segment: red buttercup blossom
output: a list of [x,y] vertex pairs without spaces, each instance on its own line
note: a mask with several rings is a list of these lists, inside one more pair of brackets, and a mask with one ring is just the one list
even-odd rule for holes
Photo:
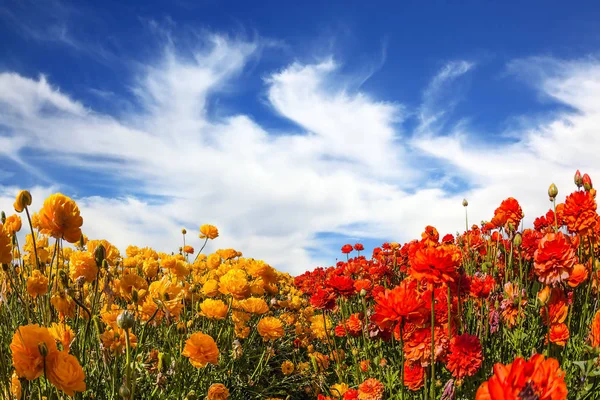
[[501,205],[495,210],[494,216],[491,222],[496,228],[504,227],[509,230],[517,229],[524,215],[520,205],[516,199],[510,197],[503,201],[502,201]]
[[590,327],[589,340],[591,346],[596,348],[600,347],[600,311],[597,311],[593,319],[592,323]]
[[353,251],[353,246],[349,244],[345,244],[341,249],[342,253],[344,254],[348,254]]
[[458,248],[453,245],[443,245],[438,247],[427,247],[417,250],[414,255],[410,260],[410,265],[409,274],[419,281],[424,280],[429,283],[436,284],[448,282],[453,282],[458,276],[458,269],[460,265],[462,256]]
[[426,226],[424,231],[421,235],[422,239],[421,242],[422,242],[424,246],[436,246],[439,242],[439,234],[436,228],[432,226]]
[[582,264],[575,264],[568,280],[568,285],[574,288],[578,286],[588,278],[588,271],[586,267]]
[[539,242],[543,236],[543,233],[529,229],[525,229],[522,234],[522,241],[521,248],[523,257],[526,261],[530,261],[534,259],[535,252],[538,248]]
[[585,234],[596,225],[597,218],[597,212],[596,214],[597,205],[592,193],[584,191],[576,191],[567,196],[565,201],[562,216],[568,229],[572,233]]
[[424,385],[425,370],[421,365],[413,363],[409,364],[406,364],[404,370],[404,384],[409,390],[413,391],[417,391],[421,389]]
[[487,298],[494,289],[496,283],[494,278],[489,275],[484,275],[477,272],[472,278],[470,283],[470,293],[473,297],[481,299]]
[[543,355],[537,354],[527,361],[520,357],[515,359],[512,364],[504,365],[500,363],[494,365],[494,375],[480,386],[476,394],[476,400],[534,399],[545,400],[566,400],[568,392],[564,378],[564,372],[560,368],[558,361],[552,358],[546,359]]
[[310,304],[316,309],[321,310],[325,309],[326,310],[330,310],[334,308],[336,299],[335,294],[328,290],[319,289],[310,297]]
[[477,336],[471,335],[466,333],[459,336],[455,336],[451,339],[448,353],[446,366],[455,378],[460,379],[469,376],[473,376],[481,367],[483,359],[481,344]]
[[575,251],[568,237],[561,232],[556,233],[547,233],[540,241],[537,249],[534,254],[534,270],[540,282],[549,285],[553,285],[565,281],[569,278],[573,267],[577,261]]
[[360,291],[364,290],[368,292],[371,288],[372,286],[372,282],[368,279],[359,279],[354,282],[354,287],[357,292],[362,292]]
[[569,330],[566,324],[562,323],[558,324],[555,324],[550,327],[549,338],[550,342],[562,347],[565,346],[570,336]]
[[345,394],[344,393],[343,400],[357,400],[358,398],[359,393],[358,390],[354,389],[349,389]]
[[419,324],[423,323],[427,314],[427,310],[424,302],[418,294],[414,285],[405,280],[396,287],[391,290],[387,289],[375,297],[374,315],[370,319],[382,329],[392,328],[403,323],[411,322]]
[[363,251],[364,249],[364,248],[363,244],[360,243],[356,243],[354,246],[354,250],[359,251]]
[[355,292],[354,284],[354,280],[347,276],[342,275],[340,276],[334,276],[329,279],[325,282],[327,286],[333,290],[333,291],[339,295],[346,297],[352,296]]
[[340,324],[336,326],[334,330],[334,334],[338,337],[345,337],[347,333],[347,331],[344,325],[342,324]]
[[[405,359],[410,363],[420,363],[421,366],[426,367],[430,365],[431,359],[431,331],[430,327],[418,328],[412,332],[405,335],[403,348],[405,353]],[[435,326],[434,331],[434,348],[436,361],[443,359],[448,346],[448,338],[446,330],[447,326],[442,327],[438,326]]]
[[455,240],[454,236],[451,234],[446,234],[442,239],[442,243],[445,244],[453,244]]
[[380,381],[375,378],[370,378],[361,383],[358,387],[358,400],[382,400],[384,395],[384,385]]
[[553,325],[560,324],[565,322],[568,314],[568,300],[563,290],[559,288],[552,288],[548,297],[545,301],[545,306],[540,309],[540,314],[545,325]]
[[354,336],[358,336],[362,334],[363,323],[359,313],[353,313],[347,320],[345,325],[347,330],[350,335]]

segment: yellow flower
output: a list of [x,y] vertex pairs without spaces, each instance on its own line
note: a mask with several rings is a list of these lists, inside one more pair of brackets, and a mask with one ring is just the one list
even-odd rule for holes
[[316,315],[311,318],[311,329],[314,336],[315,337],[322,340],[326,339],[329,331],[331,331],[332,327],[332,323],[328,316],[325,320],[322,315]]
[[238,269],[232,269],[222,276],[219,281],[220,285],[219,290],[224,294],[231,294],[234,298],[239,300],[247,297],[250,293],[250,287],[247,280],[247,275],[244,270]]
[[29,191],[23,190],[22,190],[17,194],[16,199],[14,204],[14,208],[16,212],[21,213],[27,206],[31,205],[32,201],[32,197]]
[[201,332],[192,334],[185,344],[182,355],[189,358],[190,362],[194,367],[198,368],[206,366],[209,363],[216,365],[218,364],[219,352],[217,345],[212,337]]
[[260,298],[252,297],[247,299],[246,299],[239,302],[240,308],[249,313],[256,314],[264,314],[269,311],[269,307],[264,299]]
[[207,400],[227,400],[229,397],[229,391],[223,384],[217,383],[216,384],[212,384],[209,388],[207,398]]
[[278,318],[274,317],[263,317],[259,322],[257,326],[258,331],[261,336],[265,340],[275,340],[284,336],[285,334],[282,322]]
[[6,218],[4,225],[4,227],[7,232],[10,236],[12,236],[19,232],[22,226],[22,222],[20,217],[18,215],[14,214]]
[[63,319],[67,317],[73,318],[75,313],[75,304],[73,300],[62,292],[60,292],[53,295],[51,299],[51,303],[54,307],[59,313],[59,318]]
[[282,373],[285,375],[289,375],[293,373],[294,371],[294,365],[291,361],[287,360],[283,362],[281,366]]
[[39,295],[47,294],[48,290],[48,278],[43,275],[40,271],[36,269],[32,272],[31,276],[27,280],[27,291],[31,297],[35,298]]
[[70,268],[70,276],[73,281],[77,280],[79,277],[83,277],[86,282],[92,282],[97,278],[98,268],[93,254],[88,251],[76,251],[71,254],[69,262]]
[[156,277],[157,273],[158,273],[159,265],[158,261],[152,258],[147,258],[143,263],[143,267],[142,267],[144,274],[147,278],[152,278]]
[[14,370],[11,377],[11,385],[10,390],[12,395],[16,400],[20,400],[22,395],[22,389],[20,381],[18,376]]
[[0,263],[5,264],[9,264],[12,260],[12,242],[11,237],[3,225],[0,224]]
[[18,328],[13,337],[10,347],[12,354],[13,365],[18,376],[24,377],[28,380],[34,380],[43,374],[44,370],[44,356],[41,351],[45,352],[45,357],[49,357],[52,354],[58,352],[55,340],[50,334],[47,329],[36,324],[30,324]]
[[55,352],[47,357],[47,362],[46,375],[49,381],[57,388],[70,396],[74,396],[75,392],[83,392],[86,390],[85,375],[83,370],[76,357],[64,350],[59,352]]
[[219,293],[219,282],[213,279],[210,279],[206,281],[202,287],[202,293],[207,297],[213,297],[218,295]]
[[58,324],[53,322],[52,327],[48,328],[49,333],[53,336],[55,340],[61,342],[63,349],[68,350],[72,343],[75,338],[75,335],[73,331],[70,326],[65,323]]
[[227,316],[228,311],[228,307],[223,301],[211,299],[210,298],[205,300],[200,304],[200,308],[202,311],[202,315],[208,318],[222,320]]
[[209,269],[216,269],[220,266],[221,262],[221,256],[215,253],[208,255],[207,261],[207,265]]
[[[126,338],[125,336],[127,332],[123,329],[114,326],[106,330],[100,337],[102,344],[103,348],[110,350],[111,354],[125,353],[126,349]],[[137,346],[137,338],[129,329],[128,333],[131,347],[134,348]]]
[[68,197],[58,193],[49,196],[44,202],[43,208],[39,211],[39,216],[41,228],[40,232],[56,238],[62,238],[71,243],[75,243],[79,241],[81,237],[81,227],[83,223],[83,219],[80,215],[80,210],[74,201]]
[[91,254],[94,254],[96,249],[101,243],[105,250],[105,258],[109,265],[114,266],[120,260],[121,256],[119,250],[109,242],[106,240],[90,240],[86,243],[87,249]]
[[218,229],[214,226],[213,225],[205,224],[200,227],[200,232],[201,232],[199,236],[201,239],[208,239],[212,240],[218,237],[219,235]]
[[331,386],[331,393],[334,397],[339,398],[340,398],[349,390],[349,386],[345,383],[339,383]]

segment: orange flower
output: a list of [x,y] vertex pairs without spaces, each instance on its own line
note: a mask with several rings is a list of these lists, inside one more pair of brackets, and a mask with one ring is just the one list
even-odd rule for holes
[[269,307],[264,299],[260,298],[252,297],[247,299],[246,299],[239,302],[240,308],[246,312],[254,314],[264,314],[269,311]]
[[285,334],[281,320],[275,317],[263,317],[259,322],[257,326],[258,331],[261,336],[265,340],[275,340],[284,336]]
[[220,320],[224,319],[227,315],[228,311],[228,306],[221,300],[215,300],[210,298],[204,300],[199,306],[202,312],[202,315],[210,319],[215,319]]
[[5,228],[1,223],[0,226],[0,264],[7,264],[11,263],[12,259],[12,242],[11,237]]
[[405,280],[391,290],[387,290],[378,294],[375,300],[376,303],[374,309],[375,312],[371,318],[381,329],[392,328],[399,325],[403,322],[406,323],[411,322],[417,324],[422,324],[428,311],[425,307],[425,303],[418,294],[414,285]]
[[53,353],[48,355],[48,364],[46,376],[51,383],[57,388],[70,396],[74,396],[75,392],[83,392],[86,390],[85,375],[83,370],[76,357],[64,350],[62,351]]
[[21,383],[18,376],[14,370],[11,377],[11,380],[10,391],[14,399],[19,400],[21,399],[22,393],[22,388]]
[[370,366],[370,360],[361,360],[360,363],[360,368],[362,372],[367,372]]
[[250,293],[250,287],[248,283],[247,276],[246,272],[241,269],[237,268],[236,269],[232,269],[220,278],[219,283],[219,290],[224,294],[230,294],[236,299],[240,300],[246,298]]
[[73,318],[75,313],[75,304],[72,298],[66,296],[64,292],[60,292],[53,295],[51,299],[51,303],[54,307],[59,313],[59,317],[62,321],[66,317]]
[[537,249],[534,255],[534,270],[540,282],[550,285],[558,284],[568,279],[577,260],[575,252],[569,238],[565,236],[561,231],[557,233],[547,233],[540,241]]
[[378,380],[374,378],[370,378],[361,383],[358,387],[358,400],[382,400],[384,395],[384,385]]
[[346,322],[346,328],[351,335],[355,336],[359,336],[362,332],[363,324],[361,319],[358,313],[353,313],[355,314],[350,315]]
[[13,365],[18,376],[24,377],[28,380],[34,380],[43,374],[44,366],[44,357],[40,351],[46,352],[46,359],[58,351],[55,340],[48,331],[48,329],[35,324],[30,324],[18,328],[13,337],[10,347],[12,354]]
[[31,276],[27,279],[27,290],[31,297],[35,298],[39,295],[45,295],[48,291],[48,282],[49,284],[48,278],[43,275],[40,271],[36,269],[32,272]]
[[500,203],[502,204],[495,210],[495,214],[491,222],[494,226],[499,228],[504,227],[508,230],[512,230],[517,229],[524,215],[522,210],[517,200],[511,197],[510,197]]
[[71,279],[76,280],[80,277],[83,277],[86,282],[92,282],[97,278],[98,268],[95,259],[92,253],[88,252],[78,251],[74,251],[71,255],[69,261],[69,268]]
[[202,233],[198,236],[202,239],[208,239],[212,240],[218,237],[219,233],[217,227],[213,226],[214,225],[205,224],[200,227],[200,232]]
[[[118,327],[112,327],[103,332],[100,337],[103,347],[108,350],[113,354],[121,354],[125,353],[126,349],[126,337],[125,339],[126,331]],[[128,333],[131,347],[133,348],[137,347],[137,337],[130,330]]]
[[562,289],[556,288],[552,288],[549,298],[545,306],[540,309],[540,314],[545,325],[552,325],[565,323],[568,313],[568,304],[567,299]]
[[19,232],[22,226],[22,222],[20,217],[18,215],[14,214],[8,217],[7,217],[4,224],[4,228],[10,236],[12,236]]
[[185,344],[182,355],[189,358],[191,364],[197,368],[204,367],[209,363],[216,365],[218,364],[219,356],[219,350],[213,338],[212,337],[201,332],[197,332],[192,334]]
[[59,193],[49,196],[44,202],[43,208],[39,211],[39,216],[41,228],[40,232],[56,238],[62,238],[71,243],[75,243],[80,240],[82,234],[81,229],[83,222],[79,209],[75,202],[71,199]]
[[564,204],[563,217],[569,231],[573,233],[584,234],[589,230],[595,226],[597,219],[597,215],[596,210],[597,206],[594,197],[590,192],[584,191],[576,191],[567,196]]
[[207,398],[207,400],[226,400],[228,399],[230,394],[228,389],[222,384],[218,383],[214,384],[212,384],[209,388]]
[[443,245],[438,247],[431,247],[421,248],[416,251],[413,257],[410,258],[410,267],[409,272],[411,276],[418,280],[426,280],[427,282],[436,284],[448,282],[454,282],[458,275],[458,268],[461,262],[461,254],[458,248],[453,245]]
[[588,278],[588,271],[586,267],[582,264],[579,263],[574,265],[573,269],[567,283],[569,286],[574,288],[578,286]]
[[194,252],[194,248],[191,246],[187,245],[183,247],[183,252],[187,253],[188,254],[193,254]]
[[589,339],[591,347],[600,347],[600,311],[598,311],[595,315],[591,324],[590,329]]
[[568,391],[564,379],[564,372],[560,369],[558,361],[552,358],[545,359],[544,355],[536,354],[527,362],[522,358],[516,358],[511,364],[505,365],[498,363],[494,365],[494,375],[480,386],[476,394],[476,400],[534,399],[547,400],[566,400]]
[[417,391],[421,389],[424,385],[424,381],[425,371],[421,365],[417,363],[406,363],[404,370],[404,383],[407,388],[412,391]]
[[477,336],[474,336],[466,333],[459,336],[455,336],[451,339],[450,344],[449,353],[447,359],[447,367],[454,377],[458,379],[462,379],[467,376],[473,376],[480,368],[483,360],[481,344]]
[[549,335],[550,342],[558,345],[564,347],[566,343],[570,336],[569,330],[566,324],[562,323],[558,323],[560,324],[555,324],[551,325]]

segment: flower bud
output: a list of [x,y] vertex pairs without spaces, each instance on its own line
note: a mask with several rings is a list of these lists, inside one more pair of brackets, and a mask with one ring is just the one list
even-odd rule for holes
[[134,314],[127,310],[120,313],[117,318],[117,324],[121,329],[128,330],[134,327],[135,319]]
[[548,191],[548,195],[551,201],[555,199],[558,194],[558,190],[557,186],[553,183],[552,183],[549,188]]
[[32,197],[29,191],[23,190],[17,194],[16,199],[14,205],[15,211],[19,213],[23,211],[27,206],[31,205],[32,201]]
[[467,199],[463,199],[462,203],[463,207],[467,207],[468,205],[468,203]]
[[521,246],[522,242],[522,237],[520,233],[517,233],[514,238],[513,241],[513,245],[518,248],[519,247]]
[[106,256],[106,251],[105,247],[101,244],[99,244],[96,248],[94,252],[94,255],[97,267],[101,267],[104,260],[105,260]]
[[551,291],[550,287],[546,285],[543,289],[538,292],[537,297],[540,302],[542,306],[546,305],[550,297]]
[[586,191],[590,191],[593,187],[592,182],[590,176],[586,173],[585,175],[584,173],[582,180],[583,186]]
[[3,210],[0,214],[0,219],[3,225],[5,223],[6,219],[6,215],[4,211]]
[[48,350],[47,346],[45,342],[42,342],[38,344],[38,348],[39,352],[42,357],[46,357],[48,354]]
[[187,232],[185,228],[183,228],[181,232],[182,232],[182,233],[184,236]]
[[185,398],[185,400],[196,400],[197,398],[196,392],[193,390],[191,390],[187,395]]
[[124,399],[129,399],[131,393],[128,387],[124,385],[120,385],[122,386],[119,389],[119,396],[120,396]]
[[177,325],[177,332],[182,335],[185,335],[187,331],[187,328],[185,323],[183,322],[179,322]]
[[574,177],[574,182],[578,188],[581,188],[582,184],[583,186],[582,176],[579,170],[577,170]]

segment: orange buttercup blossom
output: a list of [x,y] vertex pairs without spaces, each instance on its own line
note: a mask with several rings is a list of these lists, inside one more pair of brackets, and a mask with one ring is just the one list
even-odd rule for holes
[[413,391],[417,391],[421,389],[424,385],[425,370],[420,364],[410,363],[405,365],[404,372],[404,384],[409,390]]
[[275,317],[263,317],[257,325],[257,329],[261,337],[265,340],[275,340],[280,338],[284,336],[285,332],[283,328],[283,325],[280,319]]
[[92,282],[97,278],[98,268],[94,256],[91,252],[87,251],[74,251],[71,255],[69,261],[69,268],[71,279],[75,281],[76,280],[82,276],[86,282]]
[[54,307],[59,313],[59,317],[62,321],[66,317],[74,318],[75,312],[75,303],[72,298],[68,296],[63,292],[60,292],[53,295],[51,299],[51,303]]
[[563,347],[565,346],[570,336],[569,330],[566,324],[562,323],[557,324],[553,324],[550,328],[549,334],[549,338],[550,342]]
[[516,358],[511,364],[505,365],[498,363],[494,365],[494,375],[480,386],[476,394],[476,400],[534,399],[545,400],[566,400],[568,392],[564,378],[564,372],[560,369],[558,361],[552,358],[547,359],[542,355],[536,353],[528,362],[521,358]]
[[415,287],[405,280],[391,290],[386,289],[375,298],[374,315],[370,318],[374,322],[382,329],[393,328],[403,322],[412,322],[416,324],[423,324],[428,311],[425,307],[425,303],[422,298],[418,294]]
[[194,248],[191,246],[187,245],[183,247],[183,252],[189,254],[193,254],[194,252]]
[[246,299],[239,302],[239,307],[245,311],[249,313],[256,314],[266,314],[269,310],[269,306],[263,298],[252,297],[247,299]]
[[245,271],[241,269],[237,268],[238,269],[232,269],[220,278],[219,283],[219,290],[224,294],[230,294],[236,299],[240,300],[245,298],[250,295],[250,287],[247,279],[248,277]]
[[495,210],[494,216],[491,222],[494,226],[499,228],[504,227],[508,229],[517,229],[524,215],[520,205],[516,199],[510,197],[503,201],[502,201],[501,205]]
[[31,297],[36,298],[37,296],[46,294],[48,291],[48,286],[49,282],[47,277],[43,275],[40,271],[36,269],[32,272],[31,276],[27,279],[27,291]]
[[591,346],[594,347],[600,347],[600,311],[598,311],[595,315],[592,322],[590,327],[589,340]]
[[588,271],[586,267],[582,264],[578,263],[579,264],[575,264],[567,282],[569,286],[574,288],[578,286],[583,282],[587,280],[588,276]]
[[210,319],[214,319],[221,320],[226,318],[228,311],[228,306],[221,300],[216,300],[208,298],[203,301],[199,306],[202,312],[202,315]]
[[558,288],[553,288],[550,293],[550,295],[545,306],[540,309],[540,314],[545,325],[561,324],[566,320],[568,313],[568,301],[562,289]]
[[361,383],[358,387],[358,400],[382,400],[384,395],[384,385],[378,380],[374,378],[370,378]]
[[58,323],[53,323],[51,327],[47,329],[52,336],[53,336],[56,341],[60,342],[65,350],[69,349],[72,343],[75,338],[75,335],[73,331],[70,326],[65,323],[56,324]]
[[540,282],[549,285],[555,285],[568,279],[577,260],[575,251],[568,237],[561,232],[556,233],[547,233],[540,241],[534,255],[534,270]]
[[409,274],[417,280],[425,280],[429,283],[437,284],[448,282],[454,282],[458,275],[458,269],[460,265],[462,257],[459,249],[453,245],[444,245],[436,247],[427,247],[418,249],[410,260],[410,265]]
[[214,226],[209,224],[205,224],[200,227],[200,232],[201,232],[199,236],[201,239],[208,239],[212,240],[218,237],[219,233],[217,227]]
[[228,389],[222,384],[220,383],[215,383],[217,384],[212,384],[209,388],[207,396],[207,400],[227,400],[229,397],[230,393]]
[[219,350],[213,338],[212,337],[201,332],[197,332],[192,334],[185,344],[182,355],[189,358],[190,363],[197,368],[204,367],[209,363],[216,365],[218,364],[219,356]]
[[477,336],[471,335],[466,333],[459,336],[454,336],[450,342],[449,353],[447,359],[447,367],[454,377],[458,379],[462,379],[468,376],[473,376],[481,367],[483,359],[481,344]]
[[64,239],[70,243],[75,243],[79,241],[81,237],[81,227],[83,223],[79,208],[73,200],[63,194],[57,193],[50,196],[45,200],[42,208],[39,213],[40,224],[41,226],[40,233],[47,234],[53,237]]
[[[113,327],[105,331],[100,335],[100,339],[104,348],[108,350],[113,354],[121,354],[125,353],[126,349],[126,331],[118,327]],[[131,347],[135,348],[137,345],[137,337],[130,330],[128,333]]]
[[58,352],[55,340],[49,332],[47,328],[34,324],[30,324],[18,328],[13,337],[10,347],[12,354],[13,365],[18,376],[24,377],[28,380],[34,380],[43,374],[44,370],[44,356],[40,353],[40,349],[45,348],[46,357],[50,357],[54,353]]
[[10,236],[12,236],[19,232],[22,226],[22,222],[20,217],[18,215],[14,214],[8,217],[7,217],[4,224],[4,228]]
[[569,232],[581,234],[585,234],[596,225],[597,217],[596,211],[597,207],[596,201],[591,193],[586,191],[576,191],[567,196],[565,201],[562,215]]
[[11,263],[12,259],[12,241],[11,237],[5,228],[1,223],[0,226],[0,264],[7,264]]
[[48,355],[47,360],[47,370],[46,375],[49,381],[57,388],[70,396],[74,396],[75,392],[83,392],[86,390],[85,375],[83,370],[76,357],[64,350],[62,351],[53,353]]

